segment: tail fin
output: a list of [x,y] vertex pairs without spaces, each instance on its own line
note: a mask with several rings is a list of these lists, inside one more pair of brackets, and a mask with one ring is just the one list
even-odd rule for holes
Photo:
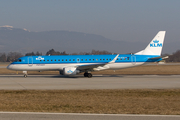
[[166,31],[159,31],[157,34],[145,49],[137,53],[134,54],[143,55],[159,55],[160,56],[162,51],[164,40]]

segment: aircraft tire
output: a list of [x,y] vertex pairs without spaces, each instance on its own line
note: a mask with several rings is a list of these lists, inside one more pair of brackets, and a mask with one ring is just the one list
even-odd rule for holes
[[89,72],[87,75],[88,78],[91,78],[92,76],[91,72],[90,74]]
[[88,77],[88,73],[84,73],[84,77]]
[[26,78],[27,76],[25,73],[24,77]]

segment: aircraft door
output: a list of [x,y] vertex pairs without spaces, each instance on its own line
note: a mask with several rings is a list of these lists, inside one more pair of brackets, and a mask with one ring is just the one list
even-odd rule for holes
[[28,66],[33,66],[33,58],[32,57],[28,57]]
[[136,56],[135,55],[131,55],[131,61],[134,66],[136,63]]

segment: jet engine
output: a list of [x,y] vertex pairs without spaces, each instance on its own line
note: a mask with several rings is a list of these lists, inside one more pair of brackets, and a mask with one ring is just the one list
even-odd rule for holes
[[81,72],[74,67],[66,67],[64,68],[63,69],[63,70],[58,72],[62,75],[75,75]]

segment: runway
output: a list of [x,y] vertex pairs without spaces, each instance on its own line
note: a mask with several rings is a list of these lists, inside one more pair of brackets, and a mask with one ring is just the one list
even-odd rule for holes
[[119,114],[90,114],[72,113],[46,113],[28,112],[0,112],[0,116],[1,120],[9,120],[13,118],[13,120],[32,120],[36,119],[41,120],[61,120],[59,119],[68,120],[121,120],[119,119],[128,120],[162,120],[179,120],[180,118],[180,116],[176,115],[143,115]]
[[[30,75],[26,78],[23,77],[23,75],[0,75],[0,90],[64,90],[91,89],[179,89],[180,87],[180,75],[95,75],[91,78],[85,78],[81,75],[76,76],[72,77],[52,75]],[[0,112],[0,116],[1,120],[7,120],[11,119],[16,120],[35,120],[33,119],[42,120],[57,120],[61,119],[66,120],[95,120],[93,119],[102,120],[118,120],[122,119],[131,120],[170,120],[168,119],[175,120],[179,120],[180,116],[178,115],[139,115],[117,114],[91,114],[69,113],[46,113],[24,112]]]
[[30,75],[26,78],[23,77],[23,75],[0,75],[0,90],[50,90],[77,89],[179,89],[180,87],[180,75],[95,75],[94,77],[90,78],[85,78],[81,75],[70,77],[51,75]]

